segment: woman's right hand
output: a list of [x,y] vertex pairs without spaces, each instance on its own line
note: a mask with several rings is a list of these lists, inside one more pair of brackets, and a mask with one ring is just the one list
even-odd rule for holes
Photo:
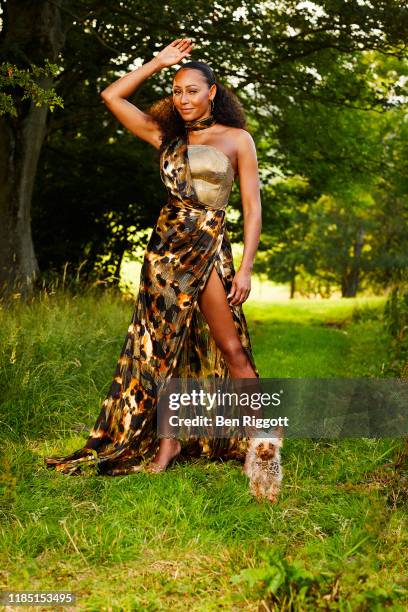
[[161,67],[168,67],[178,63],[185,57],[190,54],[194,44],[188,37],[184,39],[177,39],[168,45],[157,54],[154,58]]
[[149,61],[130,73],[119,78],[101,93],[103,100],[111,111],[124,127],[141,139],[151,144],[157,149],[161,148],[163,135],[161,126],[152,116],[138,108],[130,102],[126,98],[133,93],[142,82],[158,69],[176,64],[190,53],[194,45],[188,37],[184,39],[176,39],[163,49]]

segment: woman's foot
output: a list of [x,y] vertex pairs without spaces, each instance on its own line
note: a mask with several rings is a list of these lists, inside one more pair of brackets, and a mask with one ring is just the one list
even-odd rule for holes
[[152,459],[146,467],[144,471],[151,472],[160,472],[165,471],[169,464],[171,462],[178,456],[181,451],[181,444],[178,439],[168,438],[162,438],[160,441],[159,449],[153,460]]

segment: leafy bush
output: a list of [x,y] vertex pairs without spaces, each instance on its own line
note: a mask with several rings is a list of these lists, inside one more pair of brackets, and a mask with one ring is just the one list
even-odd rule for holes
[[278,549],[271,549],[259,553],[265,562],[264,566],[240,570],[240,574],[231,577],[232,582],[246,582],[251,589],[257,588],[259,597],[267,600],[271,603],[278,603],[282,607],[290,602],[306,604],[322,597],[323,591],[328,591],[328,598],[333,590],[327,583],[327,579],[322,574],[314,574],[304,568],[303,564],[299,561],[290,562],[283,558]]
[[340,583],[341,575],[335,575],[332,571],[318,572],[314,573],[306,569],[301,561],[290,562],[282,557],[278,549],[270,549],[259,553],[266,563],[260,567],[249,568],[241,570],[240,574],[232,576],[232,583],[245,582],[252,591],[252,596],[257,596],[272,610],[286,611],[342,609],[348,598],[348,605],[353,604],[353,609],[368,610],[382,610],[386,606],[393,605],[393,609],[398,610],[405,609],[397,605],[397,600],[404,597],[404,590],[400,585],[394,584],[388,590],[382,587],[366,585],[364,590],[353,592],[352,603],[349,599],[350,593],[342,596]]
[[390,345],[391,355],[391,372],[402,377],[408,376],[408,284],[403,284],[393,288],[387,300],[384,310],[384,317],[386,328],[391,337]]
[[373,306],[368,304],[358,304],[353,308],[352,315],[352,321],[356,323],[360,322],[371,321],[376,321],[380,320],[383,316],[383,309],[382,305],[377,305]]

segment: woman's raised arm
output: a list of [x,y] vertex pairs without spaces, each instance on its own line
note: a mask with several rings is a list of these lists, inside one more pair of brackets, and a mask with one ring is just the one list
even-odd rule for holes
[[148,77],[164,68],[178,63],[191,52],[194,43],[189,39],[176,39],[157,54],[154,58],[135,70],[123,76],[103,90],[100,94],[105,104],[119,121],[123,125],[135,135],[151,144],[158,149],[161,143],[161,128],[155,119],[132,104],[126,98],[133,94],[137,89]]

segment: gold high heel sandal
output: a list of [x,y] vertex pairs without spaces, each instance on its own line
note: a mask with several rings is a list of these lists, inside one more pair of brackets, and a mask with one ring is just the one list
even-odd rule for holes
[[145,466],[144,470],[145,472],[152,473],[157,473],[161,472],[166,471],[166,469],[173,465],[179,456],[181,451],[181,445],[179,442],[179,449],[176,455],[170,459],[166,466],[161,465],[157,462],[152,461]]

